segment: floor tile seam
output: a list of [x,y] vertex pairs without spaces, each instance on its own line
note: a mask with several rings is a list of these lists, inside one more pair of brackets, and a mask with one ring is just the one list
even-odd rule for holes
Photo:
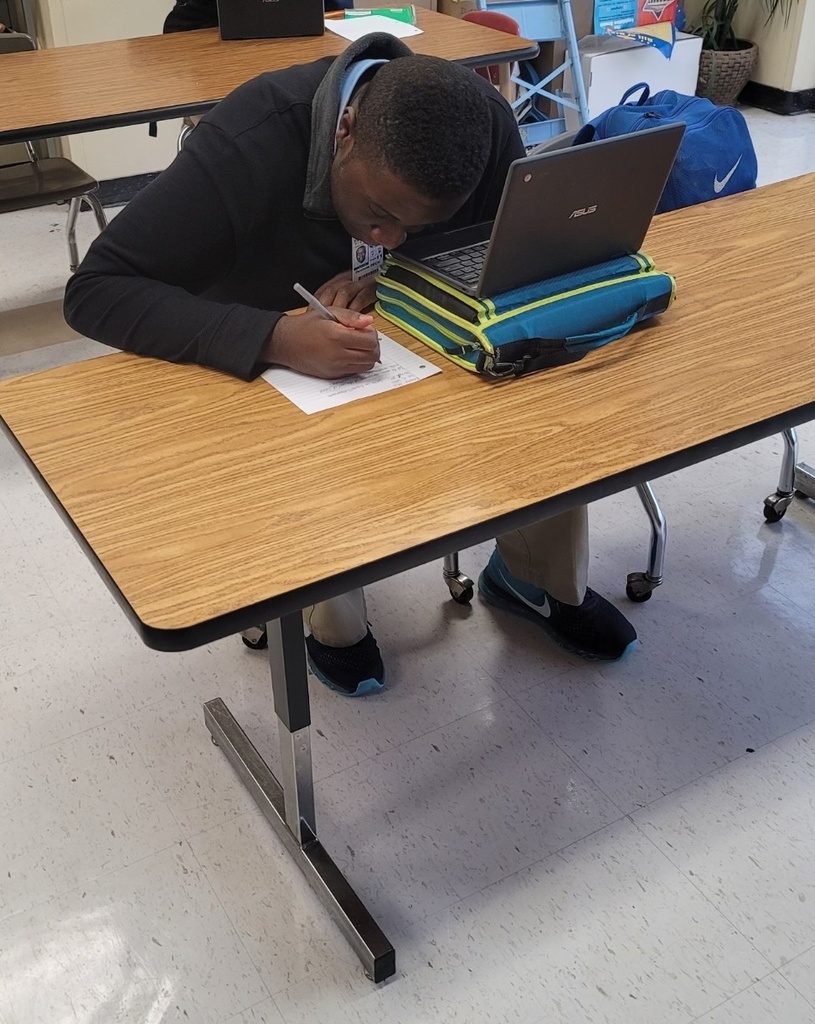
[[[431,728],[417,733],[374,753],[370,754],[351,764],[344,766],[324,775],[315,778],[315,784],[324,782],[346,772],[360,767],[383,756],[389,755],[418,740],[425,739],[433,734],[458,724],[475,715],[482,713],[489,708],[507,701],[508,695],[503,694],[484,704],[446,722],[441,724],[436,723]],[[311,725],[315,727],[313,719]]]
[[[772,970],[739,989],[734,993],[713,1006],[700,1015],[692,1019],[688,1024],[697,1024],[702,1021],[716,1010],[726,1005],[754,987],[779,974],[779,968],[773,968]],[[808,1004],[810,1000],[805,1000]],[[781,976],[784,981],[786,980]]]
[[[625,811],[603,788],[601,784],[594,780],[588,773],[556,739],[552,737],[545,731],[544,727],[537,722],[529,711],[517,702],[514,698],[510,698],[531,721],[545,739],[553,744],[556,748],[570,763],[575,771],[579,772],[590,786],[596,788],[620,815],[613,821],[618,821],[627,816],[629,812]],[[612,821],[605,824],[612,824]],[[592,834],[598,830],[593,830]]]
[[[776,594],[791,602],[799,609],[807,610],[812,601],[812,595],[811,591],[801,595],[801,599],[795,595],[791,596],[787,591],[772,583],[769,583],[765,585]],[[810,462],[815,463],[815,452]],[[813,533],[815,533],[815,523],[813,523]],[[804,598],[809,599],[805,605]],[[812,503],[815,507],[815,502]]]
[[[205,879],[210,893],[228,922],[232,930],[234,938],[241,948],[254,969],[256,977],[269,998],[273,998],[273,994],[262,977],[259,966],[240,933],[237,923],[227,910],[209,875],[208,871],[198,858],[189,840],[185,838],[184,845],[197,866],[201,876]],[[241,1013],[252,1007],[244,1007],[237,1012]],[[263,998],[257,1002],[264,1002]]]
[[[248,1012],[252,1011],[266,1003],[271,1002],[284,1024],[288,1024],[279,1006],[272,995],[270,995],[243,1009],[231,1014],[226,1018],[218,1022],[218,1024],[233,1024],[237,1017]],[[330,1024],[330,1022],[325,1023]]]
[[[119,725],[132,716],[145,710],[167,698],[160,697],[146,703],[138,708],[123,711],[94,724],[67,734],[37,747],[5,759],[0,755],[0,769],[26,758],[32,757],[60,744],[73,740],[97,730]],[[151,780],[156,784],[153,774],[133,736],[128,734],[133,746],[134,750],[138,755],[144,768],[150,775]],[[27,673],[21,673],[20,676],[10,676],[9,680],[19,677]],[[163,797],[162,790],[156,785],[157,790]],[[26,672],[36,672],[34,668]]]
[[111,876],[130,869],[153,857],[157,856],[180,845],[183,841],[183,837],[178,837],[169,843],[141,856],[105,870],[98,874],[53,893],[45,898],[8,913],[0,913],[0,930],[2,925],[22,915],[31,913],[55,901],[64,899],[72,894],[85,890]]
[[[662,849],[644,829],[629,815],[629,819],[637,830],[649,843],[681,876],[700,896],[729,927],[735,931],[768,966],[768,975],[762,975],[762,978],[779,970],[779,965],[774,964],[736,924],[732,921],[728,915],[716,902],[713,897],[706,892],[696,880],[694,876],[690,875],[671,857],[669,853]],[[762,979],[756,979],[740,991],[742,991]]]

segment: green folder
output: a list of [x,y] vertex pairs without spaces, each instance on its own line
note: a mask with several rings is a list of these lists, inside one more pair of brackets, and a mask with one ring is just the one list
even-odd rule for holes
[[408,6],[379,8],[367,9],[349,9],[345,11],[345,19],[364,16],[377,15],[385,16],[414,26],[416,21],[414,7],[410,5]]

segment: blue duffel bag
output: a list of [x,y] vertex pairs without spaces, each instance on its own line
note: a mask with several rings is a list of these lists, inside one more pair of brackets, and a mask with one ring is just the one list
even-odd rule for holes
[[[648,84],[640,83],[627,91],[618,105],[610,108],[579,130],[574,141],[575,145],[676,122],[685,122],[686,130],[672,170],[657,208],[658,214],[755,188],[757,175],[757,159],[747,124],[742,114],[733,107],[717,106],[706,98],[683,95],[671,90],[663,90],[650,97]],[[638,90],[641,94],[636,101],[627,102]]]

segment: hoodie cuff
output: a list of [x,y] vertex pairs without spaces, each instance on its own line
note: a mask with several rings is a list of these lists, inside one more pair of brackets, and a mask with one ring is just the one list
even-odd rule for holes
[[224,317],[211,338],[205,361],[210,366],[246,381],[251,381],[260,375],[268,366],[260,360],[263,348],[283,313],[261,310],[241,305],[232,305],[226,311]]

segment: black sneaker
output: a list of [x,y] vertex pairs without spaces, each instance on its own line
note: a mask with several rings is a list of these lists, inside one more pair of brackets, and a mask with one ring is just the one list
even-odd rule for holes
[[306,636],[306,646],[309,666],[315,677],[331,689],[348,696],[360,696],[381,691],[385,681],[385,670],[376,640],[368,628],[366,636],[356,644],[346,647],[330,647],[319,642],[310,634]]
[[576,606],[557,601],[544,590],[513,577],[496,549],[478,580],[479,592],[488,603],[523,617],[538,624],[550,638],[566,650],[591,660],[618,660],[635,644],[637,637],[635,629],[617,608],[589,588],[581,605]]
[[[376,641],[369,628],[366,636],[356,644],[346,647],[332,647],[322,644],[309,634],[305,639],[309,667],[315,677],[331,689],[348,696],[360,696],[379,691],[384,688],[385,674],[384,667]],[[244,645],[254,650],[264,650],[269,646],[265,625],[247,629],[241,634]]]

